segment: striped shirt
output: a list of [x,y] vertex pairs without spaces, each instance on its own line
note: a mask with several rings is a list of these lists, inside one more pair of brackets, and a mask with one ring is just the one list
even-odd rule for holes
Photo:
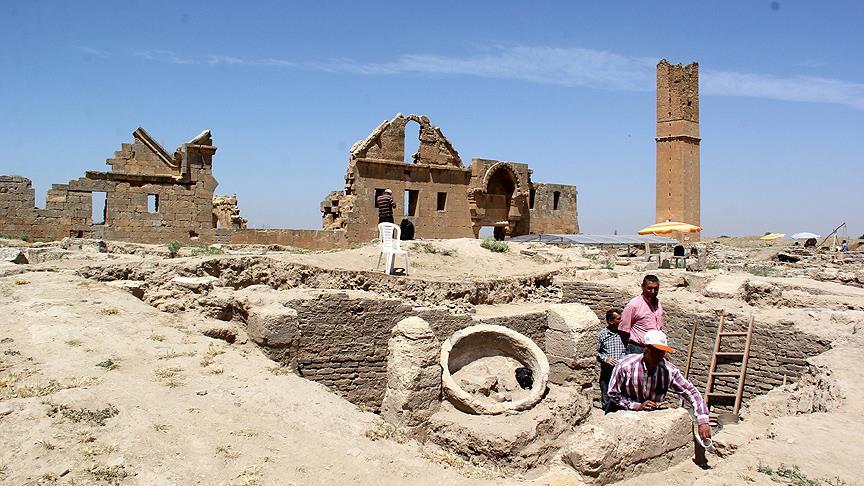
[[658,300],[655,307],[650,304],[643,295],[640,294],[629,301],[625,307],[622,314],[621,322],[618,327],[619,331],[629,333],[629,340],[639,344],[644,344],[644,335],[649,330],[662,330],[664,323],[664,312],[662,306]]
[[631,354],[622,358],[612,372],[608,391],[608,395],[611,401],[624,409],[635,410],[642,403],[649,400],[657,403],[662,402],[666,394],[670,390],[691,403],[699,424],[705,424],[709,423],[708,407],[702,396],[692,383],[685,378],[677,367],[663,359],[652,374],[648,373],[643,360],[644,354]]
[[598,332],[597,357],[598,362],[604,362],[605,358],[611,357],[619,361],[626,353],[626,348],[619,334],[615,331],[611,330],[607,327],[605,327]]
[[395,205],[392,198],[391,194],[383,193],[376,198],[376,206],[379,211],[379,218],[389,218],[393,216],[393,208]]

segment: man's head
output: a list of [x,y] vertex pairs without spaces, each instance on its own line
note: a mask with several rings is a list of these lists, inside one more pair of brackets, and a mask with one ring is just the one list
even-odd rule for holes
[[608,327],[613,329],[617,329],[618,325],[620,324],[622,311],[616,308],[611,308],[606,313],[606,322]]
[[650,299],[656,299],[659,292],[660,284],[659,279],[657,276],[649,274],[644,277],[641,286],[643,296]]
[[665,356],[666,352],[673,352],[673,350],[668,344],[666,335],[662,331],[656,330],[650,330],[645,333],[644,340],[644,346],[643,351],[647,367],[652,368],[656,366]]
[[383,191],[385,192],[383,193],[388,194],[392,195],[392,190],[388,188]]

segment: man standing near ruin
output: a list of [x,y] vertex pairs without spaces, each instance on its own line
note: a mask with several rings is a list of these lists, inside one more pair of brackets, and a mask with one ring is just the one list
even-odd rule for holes
[[393,210],[396,205],[393,199],[391,189],[388,188],[383,191],[383,193],[376,198],[376,206],[379,212],[379,218],[378,223],[394,223]]
[[613,371],[609,386],[608,394],[610,402],[607,413],[619,410],[647,411],[656,410],[669,390],[691,403],[698,425],[699,435],[703,441],[710,438],[709,411],[706,402],[693,384],[685,378],[677,367],[665,360],[665,354],[674,350],[668,345],[666,335],[660,330],[648,330],[644,336],[644,353],[628,355],[621,359]]
[[641,285],[642,293],[630,300],[624,309],[618,331],[623,342],[627,343],[626,353],[631,354],[643,352],[645,333],[651,330],[662,330],[664,325],[664,318],[663,309],[657,296],[659,292],[660,284],[657,276],[648,274],[644,277]]
[[607,409],[609,401],[607,392],[613,369],[620,359],[625,356],[626,350],[625,345],[618,333],[618,326],[621,320],[621,309],[609,309],[606,314],[606,320],[607,326],[598,332],[597,359],[601,368],[599,382],[601,393],[601,406],[603,410]]

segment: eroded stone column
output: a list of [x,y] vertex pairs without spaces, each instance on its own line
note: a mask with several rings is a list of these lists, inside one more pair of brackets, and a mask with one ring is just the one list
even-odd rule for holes
[[441,392],[441,371],[438,361],[438,344],[428,323],[420,317],[412,316],[402,320],[393,327],[388,345],[387,374],[387,387],[381,408],[381,416],[390,423],[411,428],[420,425],[439,409]]

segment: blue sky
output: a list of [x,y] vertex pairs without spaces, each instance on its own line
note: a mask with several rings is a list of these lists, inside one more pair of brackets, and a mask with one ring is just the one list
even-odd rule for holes
[[238,193],[241,210],[253,226],[319,228],[319,202],[330,190],[341,189],[350,145],[397,112],[427,114],[452,142],[466,163],[475,156],[525,162],[534,168],[533,180],[577,185],[581,228],[586,233],[632,233],[654,220],[655,112],[654,65],[663,56],[674,63],[700,62],[702,222],[706,235],[810,231],[824,234],[845,220],[851,237],[864,233],[861,192],[864,183],[861,138],[864,133],[864,3],[835,1],[657,2],[242,2],[3,1],[0,12],[0,174],[24,175],[34,180],[40,207],[51,184],[80,177],[85,170],[108,170],[104,163],[140,124],[170,150],[209,127],[219,148],[213,163],[221,194]]

